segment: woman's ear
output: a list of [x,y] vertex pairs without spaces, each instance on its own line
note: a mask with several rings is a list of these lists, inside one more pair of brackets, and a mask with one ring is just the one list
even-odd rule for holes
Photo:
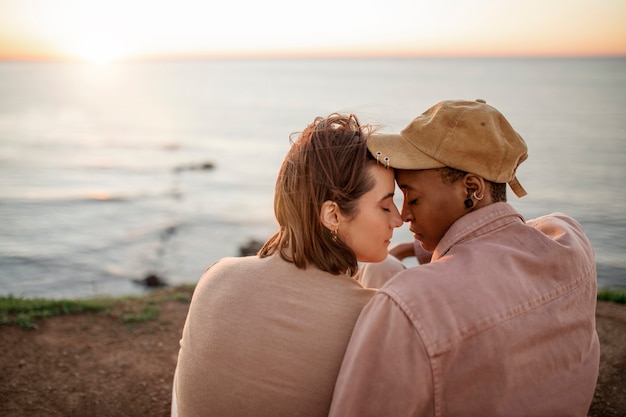
[[330,231],[335,233],[338,228],[339,224],[339,220],[340,214],[338,205],[334,201],[326,200],[322,205],[320,213],[320,217],[322,224]]

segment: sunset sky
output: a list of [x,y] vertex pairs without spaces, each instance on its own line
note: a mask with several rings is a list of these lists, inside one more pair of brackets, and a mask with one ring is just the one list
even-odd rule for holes
[[297,0],[177,0],[0,0],[0,59],[81,59],[100,62],[131,58],[188,58],[210,56],[286,55],[311,56],[547,56],[626,55],[626,0],[451,0],[424,1],[418,0],[319,0],[308,2]]

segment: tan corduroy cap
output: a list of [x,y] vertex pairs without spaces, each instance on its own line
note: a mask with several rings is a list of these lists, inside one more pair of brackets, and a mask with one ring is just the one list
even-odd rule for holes
[[368,149],[379,161],[397,169],[417,170],[439,168],[446,166],[478,175],[492,182],[499,183],[508,183],[518,198],[527,194],[515,176],[517,167],[527,158],[527,147],[525,142],[498,110],[479,99],[475,101],[449,100],[438,103],[416,118],[398,134],[374,134],[368,140]]

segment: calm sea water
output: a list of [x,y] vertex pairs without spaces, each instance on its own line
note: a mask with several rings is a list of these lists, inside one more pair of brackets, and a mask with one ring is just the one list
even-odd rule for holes
[[[146,290],[132,281],[156,272],[171,284],[196,282],[205,268],[223,256],[237,255],[239,246],[251,239],[263,240],[276,229],[272,205],[275,176],[289,145],[289,134],[305,127],[314,117],[337,111],[357,113],[362,122],[381,125],[384,132],[398,130],[434,103],[447,98],[484,99],[501,110],[529,144],[529,159],[518,169],[518,177],[530,194],[519,200],[509,191],[509,201],[528,218],[559,210],[574,216],[585,228],[596,250],[600,287],[626,289],[626,103],[626,59],[456,59],[300,60],[250,60],[120,64],[105,66],[70,64],[0,63],[0,294],[33,297],[79,297],[141,293]],[[395,233],[395,243],[412,239],[405,226]],[[214,163],[214,169],[194,169],[206,163]]]

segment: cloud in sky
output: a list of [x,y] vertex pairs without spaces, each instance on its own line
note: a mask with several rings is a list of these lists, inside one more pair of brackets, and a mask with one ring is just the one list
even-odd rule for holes
[[131,57],[269,54],[302,55],[456,55],[626,55],[626,2],[622,0],[455,0],[424,1],[418,0],[350,0],[346,1],[324,0],[305,2],[290,0],[235,0],[220,2],[201,0],[161,1],[157,0],[0,0],[0,58],[76,57],[105,60]]

